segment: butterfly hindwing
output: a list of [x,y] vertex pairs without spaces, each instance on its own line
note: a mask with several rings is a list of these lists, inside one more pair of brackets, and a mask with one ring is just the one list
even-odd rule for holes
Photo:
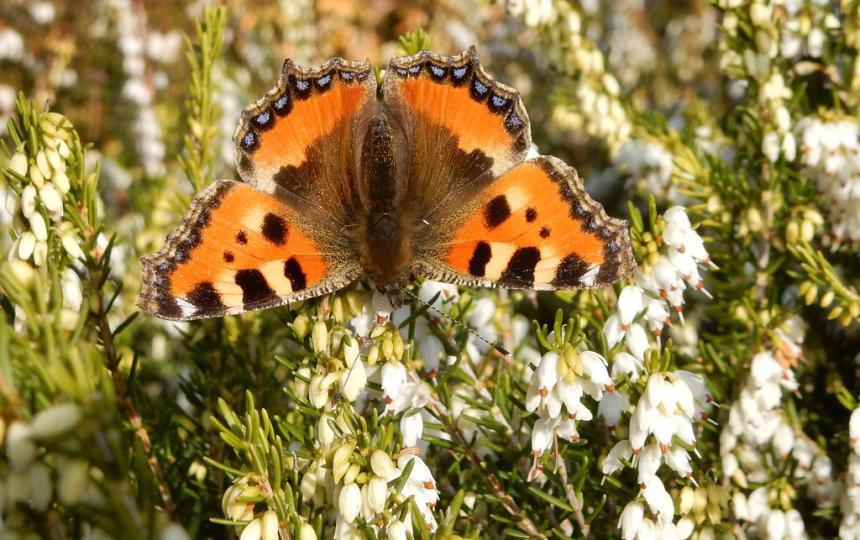
[[342,223],[348,215],[348,209],[355,206],[358,196],[354,179],[357,126],[365,111],[375,106],[376,80],[369,63],[335,58],[316,68],[306,68],[295,65],[289,60],[285,61],[278,84],[264,96],[243,111],[239,125],[234,135],[236,165],[243,180],[255,184],[274,183],[297,197],[311,202]]
[[[434,237],[441,238],[436,246],[417,257],[415,271],[427,277],[462,284],[550,290],[604,286],[630,274],[635,266],[625,221],[608,218],[601,206],[590,198],[583,188],[574,170],[559,159],[549,156],[541,156],[521,163],[492,181],[470,201],[462,201],[462,212],[454,227],[443,235],[438,231],[431,231]],[[434,227],[445,230],[447,224],[441,223]]]
[[141,308],[163,318],[179,320],[219,316],[280,305],[333,291],[347,284],[358,275],[359,269],[340,253],[327,251],[324,246],[330,244],[324,232],[317,231],[279,197],[277,187],[268,193],[245,183],[221,180],[196,195],[182,224],[167,240],[162,251],[143,259],[143,286],[139,301]]

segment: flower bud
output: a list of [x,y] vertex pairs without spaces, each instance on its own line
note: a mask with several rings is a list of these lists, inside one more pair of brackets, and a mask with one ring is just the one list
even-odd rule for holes
[[75,271],[71,268],[66,268],[63,273],[61,283],[61,287],[63,294],[64,305],[68,308],[74,311],[79,311],[82,304],[82,287],[80,279]]
[[389,331],[384,337],[382,343],[382,354],[386,360],[393,360],[395,352],[394,344],[392,335]]
[[367,382],[367,375],[364,364],[360,359],[355,359],[351,364],[349,369],[343,371],[341,381],[343,396],[350,402],[355,401],[365,387]]
[[19,151],[14,154],[11,158],[8,163],[8,168],[12,171],[18,175],[23,177],[26,176],[28,169],[28,161],[26,156],[23,152]]
[[320,417],[317,426],[317,437],[320,443],[324,445],[329,445],[333,443],[336,437],[335,433],[331,426],[332,418],[328,413],[323,413]]
[[318,374],[311,377],[308,389],[308,394],[309,400],[313,406],[319,409],[323,408],[328,401],[329,393],[329,386],[325,384],[326,380],[325,376]]
[[331,306],[331,310],[332,316],[338,323],[342,323],[345,319],[345,315],[344,302],[340,296],[336,296],[332,301]]
[[279,524],[276,512],[269,510],[263,514],[261,521],[262,528],[261,535],[262,540],[278,540],[278,532]]
[[57,146],[57,150],[60,156],[64,159],[68,159],[71,153],[69,148],[65,141],[60,140]]
[[799,227],[796,221],[790,221],[786,227],[786,239],[787,243],[791,244],[795,244],[799,237]]
[[37,241],[47,241],[47,226],[43,217],[39,212],[34,212],[29,219],[31,229]]
[[293,321],[291,326],[299,339],[302,339],[309,334],[307,333],[310,331],[311,323],[310,318],[306,314],[302,313],[296,317]]
[[387,483],[384,479],[377,476],[373,476],[367,485],[368,506],[376,513],[380,513],[384,510],[386,501],[388,496],[388,487]]
[[31,438],[31,427],[19,421],[15,421],[9,426],[6,437],[6,453],[13,470],[19,472],[25,470],[30,464],[36,456],[37,449]]
[[30,230],[22,234],[19,238],[17,251],[18,257],[22,260],[26,260],[30,258],[34,252],[36,241],[35,235]]
[[51,150],[46,153],[47,160],[53,171],[57,171],[65,169],[61,157],[56,150]]
[[[19,259],[11,259],[7,264],[7,268],[16,279],[24,286],[29,286],[32,281],[35,271],[31,265]],[[2,442],[2,437],[0,437],[0,442]]]
[[70,182],[68,177],[65,171],[58,171],[53,175],[52,181],[60,193],[64,195],[69,192],[70,188]]
[[803,241],[810,242],[814,238],[815,230],[814,224],[809,220],[803,220],[800,227],[800,236]]
[[313,471],[303,474],[300,484],[300,490],[303,497],[306,501],[312,501],[317,489],[318,483],[316,475]]
[[363,308],[363,304],[362,295],[355,291],[349,291],[345,295],[344,294],[350,317],[356,316],[361,313]]
[[240,540],[260,540],[261,536],[261,532],[262,524],[260,519],[255,519],[247,524],[241,533]]
[[40,266],[44,263],[47,258],[47,253],[48,249],[46,241],[38,241],[34,247],[33,256],[33,261],[36,266]]
[[36,189],[32,184],[28,184],[22,191],[20,196],[21,206],[21,210],[25,218],[29,219],[35,212],[36,208],[36,202],[37,193]]
[[38,413],[33,419],[31,423],[31,433],[34,438],[39,439],[48,439],[67,432],[77,424],[81,417],[80,410],[76,404],[68,403],[64,403],[52,407]]
[[73,260],[78,260],[84,257],[84,254],[77,240],[76,236],[72,233],[65,233],[61,235],[61,242],[64,249]]
[[360,466],[356,463],[351,463],[343,476],[342,481],[345,484],[354,483],[361,471]]
[[407,540],[407,529],[404,523],[398,520],[392,520],[388,525],[386,530],[387,534],[389,540]]
[[57,219],[62,216],[63,210],[63,201],[57,189],[51,184],[45,184],[39,191],[40,198],[48,211]]
[[[377,449],[372,454],[370,458],[370,465],[373,472],[380,477],[387,479],[394,469],[392,460],[386,452]],[[858,414],[858,418],[860,418],[860,414]]]
[[314,529],[309,523],[303,521],[299,534],[299,540],[316,540],[318,538]]
[[30,163],[29,176],[33,184],[37,187],[41,187],[45,182],[45,178],[39,170],[35,163],[31,161]]
[[348,470],[349,460],[353,451],[353,443],[345,443],[338,447],[332,458],[332,471],[335,482],[339,482]]
[[36,165],[40,173],[45,180],[51,179],[52,174],[52,170],[47,159],[46,154],[44,150],[40,150],[36,156]]
[[345,521],[349,523],[354,522],[360,510],[361,504],[360,488],[354,483],[350,483],[342,487],[338,500],[338,510]]
[[328,329],[325,322],[319,320],[314,323],[312,333],[311,339],[313,350],[318,354],[327,352],[328,348]]
[[681,489],[679,504],[678,507],[678,513],[684,515],[688,514],[693,507],[694,497],[694,492],[693,488],[689,486],[686,486]]

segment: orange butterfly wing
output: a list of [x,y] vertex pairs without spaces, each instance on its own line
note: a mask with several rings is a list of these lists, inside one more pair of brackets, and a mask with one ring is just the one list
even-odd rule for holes
[[394,59],[389,65],[383,85],[383,98],[386,109],[406,133],[401,154],[407,163],[408,177],[404,191],[408,195],[409,207],[425,220],[433,222],[448,215],[451,207],[465,193],[478,189],[482,182],[504,172],[524,158],[532,142],[527,115],[517,91],[495,81],[481,66],[475,47],[461,54],[452,56],[444,56],[425,51],[412,56]]
[[490,183],[453,215],[462,216],[444,241],[416,261],[416,273],[435,279],[461,284],[551,290],[606,286],[630,274],[635,268],[626,222],[608,217],[600,205],[591,199],[581,186],[574,169],[554,157],[542,156],[519,164]]
[[531,143],[529,119],[517,91],[497,82],[483,70],[474,47],[457,56],[441,56],[426,51],[391,61],[382,90],[386,105],[406,128],[407,153],[411,160],[408,192],[421,220],[417,237],[413,272],[431,278],[460,284],[542,289],[566,289],[607,285],[631,273],[635,266],[625,222],[607,217],[601,206],[587,195],[574,170],[556,158],[544,156],[523,162]]
[[283,202],[276,192],[270,194],[249,185],[233,181],[223,180],[215,183],[195,196],[183,223],[167,240],[162,251],[143,259],[143,287],[138,304],[146,311],[163,318],[178,320],[211,317],[276,306],[333,291],[347,284],[359,274],[358,269],[350,267],[337,252],[326,252],[313,226],[305,223],[300,214]]
[[376,83],[368,62],[350,62],[336,58],[317,68],[302,68],[286,60],[278,85],[244,111],[234,137],[236,166],[245,183],[219,181],[197,195],[179,228],[169,236],[162,251],[143,260],[144,274],[139,306],[163,318],[182,320],[218,316],[265,308],[324,294],[345,286],[360,274],[354,246],[343,230],[358,197],[352,177],[355,169],[354,136],[363,111],[374,103]]
[[348,222],[351,210],[360,202],[355,177],[359,127],[363,113],[375,107],[376,81],[369,63],[335,58],[316,68],[306,68],[294,65],[290,60],[285,61],[278,84],[263,97],[243,111],[241,120],[234,135],[236,166],[243,180],[252,184],[274,183],[300,199],[311,202],[320,211],[325,210],[325,218],[333,218],[341,224]]

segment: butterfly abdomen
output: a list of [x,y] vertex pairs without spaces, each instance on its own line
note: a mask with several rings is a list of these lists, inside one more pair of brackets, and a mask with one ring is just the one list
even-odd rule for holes
[[359,176],[363,192],[362,197],[364,204],[362,221],[357,229],[361,267],[383,288],[394,283],[403,284],[413,255],[411,241],[414,233],[398,201],[398,170],[394,152],[394,137],[393,130],[384,114],[380,114],[369,122],[361,148]]

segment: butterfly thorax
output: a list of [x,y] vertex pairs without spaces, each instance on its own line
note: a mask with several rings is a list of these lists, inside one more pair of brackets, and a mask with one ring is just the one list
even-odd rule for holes
[[413,256],[411,241],[414,235],[411,217],[398,203],[398,171],[394,153],[394,141],[393,130],[386,117],[380,114],[369,123],[361,149],[359,177],[361,183],[362,199],[364,207],[358,229],[359,261],[364,271],[372,277],[381,290],[405,286],[408,281],[410,264]]

